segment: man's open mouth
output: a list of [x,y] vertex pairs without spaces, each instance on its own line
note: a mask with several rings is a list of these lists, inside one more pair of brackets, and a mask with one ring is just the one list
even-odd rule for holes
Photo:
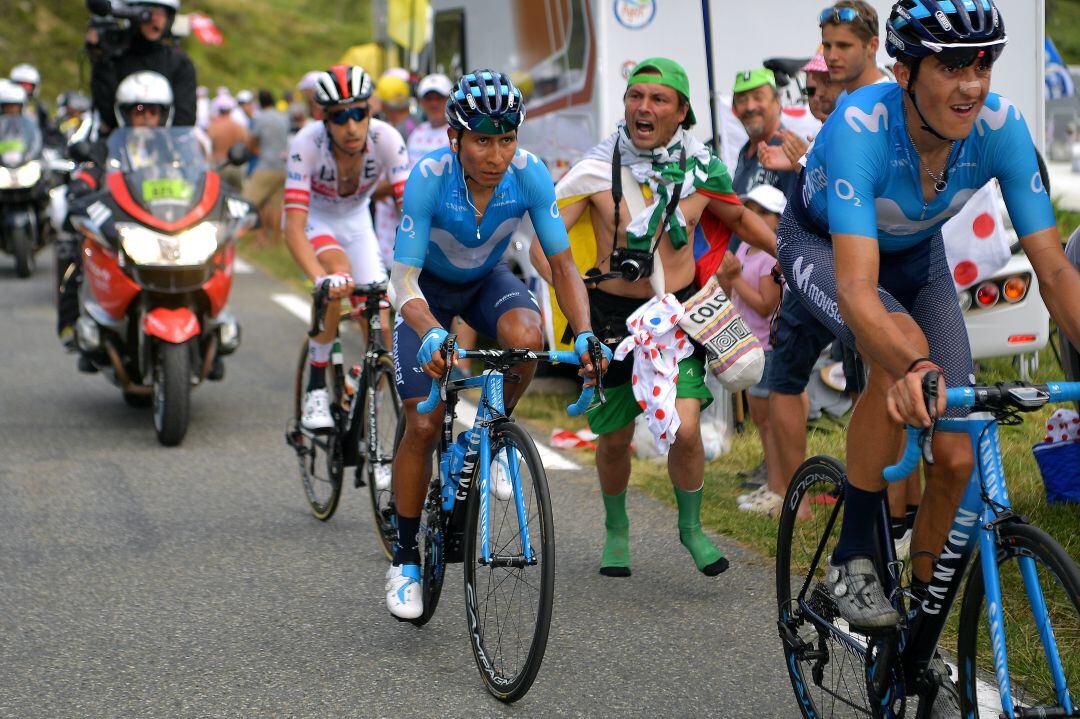
[[635,129],[639,132],[643,133],[647,133],[651,132],[655,130],[655,125],[649,121],[641,120],[637,120],[634,124]]

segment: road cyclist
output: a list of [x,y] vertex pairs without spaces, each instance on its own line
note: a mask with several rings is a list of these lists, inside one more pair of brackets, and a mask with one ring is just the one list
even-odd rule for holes
[[[896,83],[868,85],[848,95],[828,119],[805,160],[806,165],[778,231],[778,258],[790,287],[805,307],[849,347],[856,347],[869,368],[869,383],[853,413],[847,438],[847,471],[839,536],[828,563],[824,585],[840,616],[854,630],[870,636],[893,633],[903,617],[882,587],[875,542],[885,495],[883,470],[899,456],[902,423],[927,430],[938,416],[952,420],[968,415],[968,408],[947,402],[943,387],[968,388],[974,381],[971,352],[939,228],[989,179],[997,178],[1021,243],[1038,276],[1043,300],[1061,331],[1075,342],[1080,336],[1080,274],[1065,259],[1047,189],[1029,132],[1015,104],[990,90],[992,70],[1007,42],[1004,20],[994,0],[901,0],[894,5],[888,22],[886,49],[895,60]],[[941,557],[975,462],[970,441],[965,433],[935,433],[926,451],[937,461],[926,466],[926,490],[911,540],[912,595],[927,607]],[[928,717],[959,717],[959,696],[940,660],[929,658],[917,671],[919,691],[933,685]],[[923,385],[933,372],[936,401],[927,407]]]
[[356,284],[371,285],[388,280],[372,225],[369,203],[385,179],[399,203],[409,171],[405,142],[392,126],[370,116],[369,100],[374,86],[370,77],[360,66],[335,65],[315,77],[314,100],[324,109],[324,121],[307,124],[290,142],[284,196],[284,240],[295,261],[317,288],[326,285],[330,301],[323,330],[309,341],[310,364],[302,410],[301,425],[308,430],[325,430],[334,426],[326,380],[326,369],[338,327],[341,299],[350,296]]
[[[445,106],[451,147],[438,149],[418,161],[406,185],[391,274],[391,302],[397,312],[393,344],[398,387],[405,413],[404,433],[394,459],[393,476],[398,541],[387,576],[386,603],[392,615],[405,621],[419,617],[424,610],[420,586],[420,559],[417,538],[431,471],[431,457],[442,427],[440,411],[423,415],[416,406],[429,394],[431,379],[443,377],[447,360],[441,349],[453,316],[459,316],[485,336],[495,339],[502,348],[542,349],[541,316],[535,299],[501,259],[515,230],[527,212],[552,270],[556,296],[576,333],[574,348],[587,378],[604,370],[589,359],[589,347],[598,343],[591,330],[588,296],[572,257],[548,171],[540,158],[518,147],[517,132],[526,115],[521,92],[505,74],[487,69],[466,73],[457,82]],[[518,379],[505,388],[505,413],[509,415],[532,378],[536,362],[524,361],[505,368]],[[504,481],[492,489],[504,501],[511,495]],[[466,434],[467,443],[476,451],[480,438]]]

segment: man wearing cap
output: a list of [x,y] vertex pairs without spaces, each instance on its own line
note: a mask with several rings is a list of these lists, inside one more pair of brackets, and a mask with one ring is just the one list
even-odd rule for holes
[[452,83],[446,75],[436,73],[424,77],[420,82],[417,89],[417,95],[421,110],[427,119],[414,129],[407,142],[410,164],[414,164],[423,156],[437,149],[450,146],[445,113],[445,105],[452,88]]
[[794,186],[797,176],[796,172],[769,169],[761,164],[759,157],[759,147],[763,143],[768,146],[779,146],[783,145],[781,117],[781,105],[773,71],[760,68],[737,73],[733,90],[732,110],[742,124],[749,138],[739,153],[739,159],[733,178],[733,187],[739,195],[745,195],[753,187],[763,184],[772,185],[788,196]]
[[235,191],[240,192],[243,184],[244,174],[241,168],[227,163],[228,149],[237,143],[249,143],[249,135],[247,129],[232,118],[233,111],[237,109],[235,99],[228,95],[220,94],[211,103],[212,117],[206,132],[212,143],[212,161],[217,165],[224,165],[219,172],[222,181]]
[[[572,233],[588,233],[591,242],[575,247],[575,260],[586,265],[594,332],[611,347],[628,335],[626,320],[638,308],[668,291],[683,302],[697,290],[692,242],[698,223],[714,217],[752,244],[774,254],[774,236],[761,219],[744,208],[733,191],[726,166],[687,130],[695,123],[686,73],[678,63],[666,58],[650,58],[632,68],[624,98],[624,118],[614,133],[591,150],[560,180],[555,190],[564,223]],[[597,467],[605,511],[606,536],[600,570],[605,576],[630,576],[629,525],[626,509],[626,489],[630,473],[630,449],[635,417],[650,405],[635,399],[632,384],[633,356],[611,364],[605,379],[607,403],[589,410],[589,425],[598,435]],[[672,408],[679,421],[668,454],[668,467],[677,501],[679,537],[699,570],[710,577],[725,571],[729,563],[701,530],[699,514],[704,480],[704,455],[699,426],[700,410],[713,400],[705,384],[704,351],[698,346],[678,364]],[[542,276],[547,268],[533,256]],[[652,271],[634,272],[634,264]]]

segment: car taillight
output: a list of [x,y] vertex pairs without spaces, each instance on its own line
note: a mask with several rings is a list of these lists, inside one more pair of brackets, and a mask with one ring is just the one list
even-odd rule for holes
[[1005,280],[1002,286],[1002,296],[1005,301],[1011,303],[1016,303],[1023,299],[1026,295],[1028,288],[1028,280],[1027,276],[1015,276]]
[[958,300],[961,311],[966,312],[972,307],[972,301],[971,292],[967,290],[960,290],[958,293]]
[[989,308],[994,306],[998,301],[1000,293],[996,284],[988,281],[979,285],[975,292],[975,299],[980,308]]

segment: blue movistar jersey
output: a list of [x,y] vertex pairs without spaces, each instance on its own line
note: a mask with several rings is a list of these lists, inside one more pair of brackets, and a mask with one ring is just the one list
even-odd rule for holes
[[830,115],[808,153],[807,162],[793,199],[799,217],[824,234],[851,234],[877,238],[881,251],[892,252],[910,248],[935,234],[948,219],[958,213],[968,199],[991,178],[997,178],[1016,232],[1021,237],[1055,225],[1052,205],[1042,181],[1032,138],[1018,109],[1006,98],[990,92],[968,138],[956,143],[949,158],[948,187],[929,203],[924,205],[921,184],[922,165],[905,128],[902,88],[894,82],[865,86],[851,94]]
[[551,256],[569,248],[567,234],[557,207],[552,179],[544,163],[529,151],[518,149],[506,173],[496,188],[478,227],[461,165],[456,154],[448,148],[441,148],[424,156],[413,168],[405,188],[401,222],[397,230],[394,261],[429,271],[444,281],[458,283],[474,281],[486,275],[505,253],[512,234],[527,211],[545,255]]

